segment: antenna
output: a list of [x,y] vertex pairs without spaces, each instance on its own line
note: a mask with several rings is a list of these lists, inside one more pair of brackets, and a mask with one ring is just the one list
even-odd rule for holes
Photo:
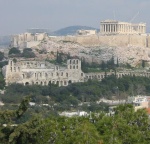
[[138,16],[140,12],[138,10],[138,13],[129,21],[131,22]]

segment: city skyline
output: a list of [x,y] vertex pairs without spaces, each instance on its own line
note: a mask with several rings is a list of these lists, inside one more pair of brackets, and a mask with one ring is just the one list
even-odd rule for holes
[[100,27],[100,21],[107,19],[115,19],[117,20],[138,23],[142,22],[147,23],[147,29],[150,30],[150,19],[147,15],[149,12],[150,1],[146,0],[110,0],[106,1],[102,0],[82,0],[84,1],[78,0],[46,0],[42,1],[36,0],[30,0],[22,1],[16,0],[12,1],[8,0],[0,0],[1,5],[0,6],[0,15],[1,19],[0,26],[0,36],[5,35],[16,34],[25,32],[29,28],[44,28],[49,29],[53,31],[69,26],[77,25],[88,26],[98,28]]

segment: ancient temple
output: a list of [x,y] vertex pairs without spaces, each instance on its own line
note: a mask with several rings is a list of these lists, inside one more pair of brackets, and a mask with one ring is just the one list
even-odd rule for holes
[[138,23],[136,24],[132,23],[124,22],[113,20],[104,20],[106,21],[101,21],[100,26],[100,33],[106,35],[121,34],[145,34],[146,32],[146,24],[144,23]]

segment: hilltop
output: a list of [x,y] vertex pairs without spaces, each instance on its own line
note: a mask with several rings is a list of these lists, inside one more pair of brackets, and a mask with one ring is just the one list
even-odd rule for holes
[[78,30],[95,30],[99,31],[99,29],[87,26],[68,26],[70,27],[66,27],[53,32],[52,34],[58,36],[74,35],[75,35]]

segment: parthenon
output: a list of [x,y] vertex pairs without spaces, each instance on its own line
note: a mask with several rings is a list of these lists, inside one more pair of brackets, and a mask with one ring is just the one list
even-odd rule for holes
[[104,20],[106,21],[101,21],[100,28],[100,33],[103,34],[109,35],[118,34],[145,34],[146,32],[146,23],[139,23],[135,24],[126,22],[122,22],[114,20]]

